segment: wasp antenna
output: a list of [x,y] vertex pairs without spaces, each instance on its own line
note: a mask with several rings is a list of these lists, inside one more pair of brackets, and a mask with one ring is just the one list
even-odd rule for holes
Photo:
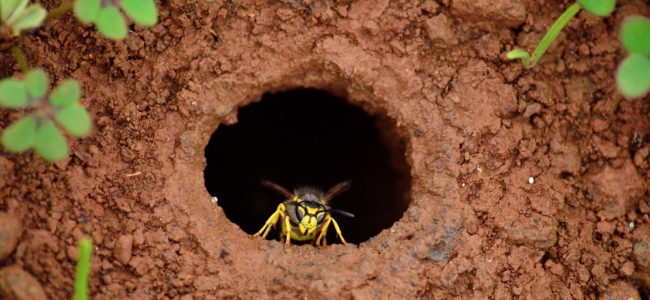
[[341,182],[335,185],[326,192],[323,197],[327,202],[337,195],[346,191],[350,188],[351,184],[350,180],[342,182]]
[[335,209],[329,208],[329,210],[327,211],[337,213],[339,214],[347,217],[354,218],[355,216],[354,214],[346,211]]
[[291,199],[294,195],[288,191],[288,190],[283,187],[268,180],[262,178],[261,183],[262,185],[267,187],[281,194],[287,198],[287,199]]

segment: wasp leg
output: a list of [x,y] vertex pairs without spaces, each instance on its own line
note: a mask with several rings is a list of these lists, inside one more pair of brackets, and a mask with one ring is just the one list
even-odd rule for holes
[[291,231],[290,219],[289,216],[285,216],[284,218],[286,233],[286,238],[285,245],[289,246],[290,245]]
[[341,241],[342,241],[343,245],[346,245],[347,243],[343,237],[340,229],[337,223],[334,218],[331,218],[331,220],[334,226],[336,232]]
[[268,218],[266,222],[263,226],[254,236],[261,236],[264,238],[266,238],[271,228],[277,223],[280,218],[285,216],[285,214],[286,206],[282,203],[281,203],[273,214]]
[[326,221],[323,226],[316,239],[314,242],[314,245],[318,247],[322,246],[326,246],[325,240],[324,237],[326,235],[327,229],[327,225],[330,223]]
[[332,218],[328,215],[325,220],[323,224],[322,228],[315,242],[316,247],[317,246],[326,246],[326,237],[328,228]]

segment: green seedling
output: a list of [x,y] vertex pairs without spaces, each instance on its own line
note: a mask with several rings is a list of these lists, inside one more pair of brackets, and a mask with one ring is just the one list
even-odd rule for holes
[[84,238],[80,241],[79,250],[79,255],[76,266],[75,278],[74,293],[74,300],[88,300],[88,286],[90,269],[90,265],[92,254],[92,240],[89,238]]
[[48,95],[49,82],[47,74],[41,69],[34,69],[26,73],[23,80],[8,78],[0,81],[0,105],[9,108],[19,108],[31,110],[31,113],[15,122],[5,129],[0,137],[0,141],[7,150],[17,153],[21,153],[33,148],[38,155],[51,162],[60,160],[68,156],[68,145],[62,133],[56,126],[55,122],[73,136],[78,137],[84,137],[90,132],[91,126],[90,116],[84,107],[80,105],[79,100],[81,95],[80,84],[75,80],[69,79],[64,81]]
[[561,31],[578,12],[583,8],[587,11],[597,16],[604,17],[609,15],[614,10],[616,0],[578,0],[577,2],[568,7],[565,11],[554,23],[539,43],[531,56],[529,53],[521,49],[513,49],[506,54],[506,57],[511,60],[520,59],[525,69],[528,69],[533,67],[556,39]]
[[629,54],[620,64],[616,75],[616,79],[619,90],[625,97],[634,98],[644,96],[650,88],[650,19],[639,16],[633,16],[625,19],[622,25],[620,33],[620,41]]
[[102,34],[107,37],[114,40],[123,40],[127,35],[127,26],[126,21],[120,12],[119,5],[127,16],[133,20],[136,24],[147,27],[154,26],[157,22],[157,11],[154,0],[121,0],[118,7],[118,1],[112,0],[75,0],[74,7],[74,12],[79,20],[85,23],[93,23]]
[[0,35],[10,34],[14,36],[18,36],[22,30],[33,29],[41,26],[47,14],[46,10],[39,4],[29,4],[29,0],[0,0]]

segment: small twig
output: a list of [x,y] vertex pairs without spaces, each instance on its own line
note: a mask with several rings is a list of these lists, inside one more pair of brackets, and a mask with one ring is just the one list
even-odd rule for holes
[[18,46],[14,46],[11,48],[11,52],[15,59],[17,64],[22,72],[27,73],[30,69],[26,59],[23,52],[22,51]]
[[87,155],[77,151],[73,151],[73,154],[78,158],[84,163],[87,163]]
[[46,21],[60,16],[73,9],[74,7],[74,2],[66,2],[64,3],[63,3],[57,7],[49,11],[46,17]]

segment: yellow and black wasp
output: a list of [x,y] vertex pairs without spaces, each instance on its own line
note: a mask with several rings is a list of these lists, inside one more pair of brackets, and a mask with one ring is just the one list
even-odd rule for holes
[[347,190],[350,186],[350,182],[347,181],[337,184],[324,193],[316,189],[307,187],[300,188],[291,193],[283,187],[269,181],[263,180],[261,184],[279,193],[286,197],[285,201],[278,205],[277,209],[268,219],[264,225],[255,235],[266,238],[272,228],[280,221],[280,236],[281,240],[285,240],[285,245],[290,245],[291,240],[302,242],[306,242],[313,241],[315,246],[326,246],[326,236],[330,224],[333,224],[335,230],[342,243],[347,244],[335,219],[331,216],[331,212],[335,212],[348,217],[355,217],[352,213],[331,208],[328,204],[333,197]]

